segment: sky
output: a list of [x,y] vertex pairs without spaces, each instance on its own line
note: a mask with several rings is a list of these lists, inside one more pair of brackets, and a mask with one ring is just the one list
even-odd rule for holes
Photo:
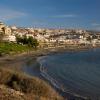
[[100,0],[0,0],[0,20],[8,25],[14,25],[22,27],[32,27],[49,28],[72,28],[83,29],[100,30]]

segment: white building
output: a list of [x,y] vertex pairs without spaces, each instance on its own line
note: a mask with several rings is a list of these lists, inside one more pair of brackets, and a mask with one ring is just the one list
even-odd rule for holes
[[10,35],[8,36],[4,36],[3,41],[12,42],[16,42],[16,37],[14,35]]
[[5,27],[5,24],[1,22],[0,23],[0,32],[4,32],[3,28]]
[[5,35],[11,35],[12,31],[11,33],[11,27],[10,29],[7,25],[7,27],[4,27],[4,31]]
[[18,28],[16,26],[12,26],[11,29],[16,30]]
[[32,34],[26,34],[26,36],[27,38],[32,37],[34,38],[34,35]]
[[38,34],[35,38],[39,41],[45,42],[45,37],[43,36]]

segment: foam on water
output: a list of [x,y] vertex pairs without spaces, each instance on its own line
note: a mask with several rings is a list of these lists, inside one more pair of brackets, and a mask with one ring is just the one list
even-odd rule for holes
[[40,59],[40,65],[41,63],[40,69],[42,76],[43,76],[53,84],[56,88],[60,88],[63,92],[69,92],[75,95],[79,96],[95,98],[95,100],[98,98],[100,98],[100,49],[96,49],[92,50],[79,52],[69,52],[61,54],[52,55],[46,56]]

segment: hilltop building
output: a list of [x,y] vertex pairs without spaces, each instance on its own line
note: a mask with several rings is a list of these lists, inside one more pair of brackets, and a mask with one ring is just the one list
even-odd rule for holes
[[10,27],[6,26],[3,22],[0,22],[0,33],[3,34],[2,39],[3,41],[12,42],[16,42],[16,38],[15,35],[12,35],[12,31]]
[[1,22],[0,23],[0,33],[3,33],[4,31],[5,24]]
[[9,36],[9,34],[10,36],[12,32],[10,27],[6,26],[5,28],[4,26],[4,34]]

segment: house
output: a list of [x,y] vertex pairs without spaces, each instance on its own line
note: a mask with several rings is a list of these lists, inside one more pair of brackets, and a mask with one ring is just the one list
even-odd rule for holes
[[12,42],[16,42],[16,37],[13,35],[7,35],[3,37],[3,41]]
[[13,30],[13,34],[16,35],[20,36],[21,37],[22,37],[27,34],[28,34],[28,31],[25,29],[19,28],[15,30]]
[[11,28],[12,30],[16,30],[18,28],[16,26],[12,26]]
[[45,42],[45,37],[43,35],[37,34],[37,36],[35,37],[38,41]]
[[10,27],[6,26],[5,28],[4,26],[4,34],[7,35],[11,35],[12,32]]
[[32,34],[26,34],[26,36],[27,38],[32,37],[34,38],[34,35]]
[[0,23],[0,33],[4,32],[3,28],[5,27],[5,24],[1,22]]

